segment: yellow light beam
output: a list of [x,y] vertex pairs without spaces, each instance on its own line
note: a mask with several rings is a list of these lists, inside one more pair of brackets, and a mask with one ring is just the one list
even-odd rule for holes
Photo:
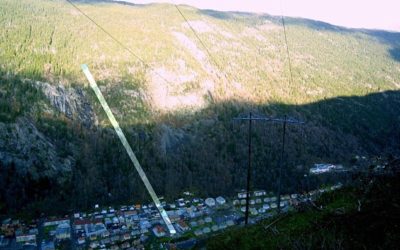
[[125,148],[132,162],[143,182],[152,199],[160,213],[160,214],[164,221],[170,233],[175,235],[176,231],[171,222],[171,221],[166,212],[160,203],[159,199],[154,190],[147,177],[135,155],[126,138],[118,123],[108,105],[106,101],[88,68],[87,64],[83,64],[81,67],[90,84],[90,86],[93,90],[107,115],[119,138],[121,142]]

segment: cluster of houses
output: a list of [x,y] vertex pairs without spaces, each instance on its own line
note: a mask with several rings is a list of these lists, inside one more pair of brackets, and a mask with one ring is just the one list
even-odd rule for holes
[[11,238],[15,238],[15,241],[20,244],[26,245],[37,246],[37,241],[38,229],[36,220],[29,224],[27,224],[19,220],[6,219],[2,221],[1,228],[1,238],[0,247],[9,244]]
[[[153,204],[141,205],[121,206],[118,210],[111,207],[101,209],[97,204],[94,211],[90,213],[76,213],[71,216],[60,218],[49,218],[41,222],[37,221],[29,225],[25,225],[17,220],[7,219],[2,222],[0,237],[0,248],[4,241],[13,237],[18,244],[26,245],[30,244],[36,246],[40,243],[41,249],[48,250],[55,249],[60,242],[71,241],[75,249],[143,249],[152,242],[166,242],[162,239],[178,238],[184,236],[195,239],[199,237],[206,237],[210,234],[241,223],[244,214],[246,210],[246,192],[239,192],[236,197],[228,201],[223,197],[201,199],[189,194],[171,203],[161,202],[177,232],[175,235],[170,235],[157,209]],[[265,215],[272,215],[278,205],[277,196],[269,195],[263,190],[256,190],[249,195],[250,215],[254,218],[261,218]],[[308,195],[289,194],[281,196],[280,207],[286,209],[298,203],[327,190],[327,189],[311,191]],[[39,228],[43,232],[40,241],[38,240]],[[340,188],[341,184],[328,188],[334,190]]]
[[324,164],[314,164],[314,166],[309,170],[310,174],[312,174],[316,175],[330,172],[339,171],[344,171],[344,167],[342,165]]
[[[259,214],[264,214],[271,210],[279,208],[277,202],[278,198],[275,196],[267,196],[266,190],[258,190],[250,194],[249,205],[249,211],[251,215],[255,216]],[[299,194],[289,194],[281,196],[280,208],[288,208],[289,205],[293,205],[294,203],[298,202]],[[241,212],[245,213],[246,209],[246,200],[247,192],[239,192],[237,196],[239,198],[232,201],[232,205],[240,209]]]

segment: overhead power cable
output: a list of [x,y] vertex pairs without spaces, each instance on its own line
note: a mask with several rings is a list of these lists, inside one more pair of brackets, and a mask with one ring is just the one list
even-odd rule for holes
[[181,11],[177,5],[175,5],[175,6],[178,11],[189,27],[193,32],[196,37],[200,42],[206,51],[208,55],[216,66],[221,70],[221,68],[209,50],[205,44],[197,33],[188,20]]
[[130,53],[132,55],[146,67],[152,69],[155,74],[157,75],[166,82],[172,84],[172,83],[156,71],[154,69],[151,65],[146,62],[139,56],[129,48],[125,45],[109,32],[88,15],[81,9],[75,4],[70,0],[66,0],[67,2],[90,21],[107,35],[115,42],[120,46]]
[[289,67],[290,77],[289,81],[290,86],[293,82],[292,70],[291,61],[289,50],[287,38],[285,22],[283,12],[283,8],[282,10],[281,19],[284,33],[284,37],[286,46],[286,50],[288,59]]

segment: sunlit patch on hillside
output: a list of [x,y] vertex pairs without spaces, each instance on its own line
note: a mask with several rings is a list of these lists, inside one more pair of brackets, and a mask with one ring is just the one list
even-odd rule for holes
[[212,88],[212,81],[207,81],[203,84],[199,84],[196,76],[198,75],[192,71],[186,70],[186,72],[182,70],[179,74],[164,68],[157,68],[151,72],[149,83],[147,87],[151,102],[150,104],[154,109],[162,111],[173,111],[190,108],[200,109],[205,106],[204,94],[206,94],[208,88]]
[[198,20],[194,20],[196,21],[189,21],[182,24],[182,28],[183,27],[187,29],[193,28],[198,34],[207,33],[219,34],[229,39],[233,39],[235,37],[231,33],[226,31],[222,29],[216,25],[206,21]]

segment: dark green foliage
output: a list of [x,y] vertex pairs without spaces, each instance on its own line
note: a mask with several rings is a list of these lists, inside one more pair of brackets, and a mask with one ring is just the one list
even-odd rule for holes
[[207,244],[207,249],[397,249],[400,239],[400,211],[398,207],[400,203],[400,175],[394,176],[388,176],[368,178],[368,184],[355,188],[350,188],[325,194],[320,197],[317,203],[323,209],[319,210],[311,207],[300,212],[292,212],[277,219],[273,218],[252,226],[228,231],[210,239]]
[[[45,191],[47,196],[25,197],[22,208],[40,207],[31,211],[49,211],[45,204],[54,204],[54,210],[91,208],[95,203],[111,204],[150,199],[91,89],[85,85],[86,81],[79,67],[83,62],[88,64],[127,137],[157,192],[169,198],[174,198],[183,190],[195,190],[199,196],[233,195],[236,190],[244,188],[247,162],[247,124],[233,124],[232,118],[249,112],[280,117],[287,115],[306,121],[306,126],[288,128],[287,145],[283,167],[283,192],[300,192],[306,190],[304,175],[312,163],[325,162],[350,164],[355,155],[399,154],[400,123],[399,94],[397,85],[400,81],[398,60],[399,34],[387,32],[372,32],[360,30],[343,30],[335,26],[298,19],[290,19],[287,27],[289,47],[293,61],[293,82],[289,82],[288,65],[279,21],[276,17],[248,14],[202,11],[187,7],[182,9],[190,20],[202,20],[212,27],[218,27],[218,32],[203,32],[201,36],[221,66],[218,73],[228,75],[227,79],[205,71],[204,66],[169,33],[171,27],[185,34],[199,49],[203,49],[189,29],[184,29],[183,21],[172,5],[128,6],[113,3],[83,2],[76,3],[123,43],[156,69],[167,69],[174,77],[181,74],[177,60],[183,60],[188,71],[196,73],[197,77],[171,90],[170,94],[184,95],[198,91],[205,80],[215,80],[215,90],[204,92],[199,96],[206,96],[205,106],[162,111],[153,107],[155,99],[151,95],[152,69],[143,65],[63,1],[35,0],[16,1],[4,0],[0,2],[0,26],[5,28],[0,37],[0,122],[11,124],[19,117],[29,117],[38,129],[55,147],[59,157],[74,159],[72,171],[49,181],[54,191]],[[254,187],[266,189],[275,193],[282,127],[277,124],[256,124],[253,136]],[[99,126],[90,129],[83,127],[81,121],[68,118],[50,106],[48,100],[34,86],[34,80],[41,80],[53,85],[78,86],[84,90],[99,120]],[[31,184],[18,181],[26,175],[17,175],[15,183],[3,188],[14,187],[20,193]],[[336,177],[308,179],[311,187],[336,181]],[[4,211],[14,211],[17,206],[8,198],[1,197],[0,204]],[[165,125],[171,130],[171,143],[163,148],[161,141],[166,132],[161,129]],[[25,166],[45,172],[44,165],[39,162],[34,166]],[[224,37],[219,30],[231,34],[234,38]],[[232,96],[223,96],[229,90]],[[162,80],[155,85],[166,84]]]

